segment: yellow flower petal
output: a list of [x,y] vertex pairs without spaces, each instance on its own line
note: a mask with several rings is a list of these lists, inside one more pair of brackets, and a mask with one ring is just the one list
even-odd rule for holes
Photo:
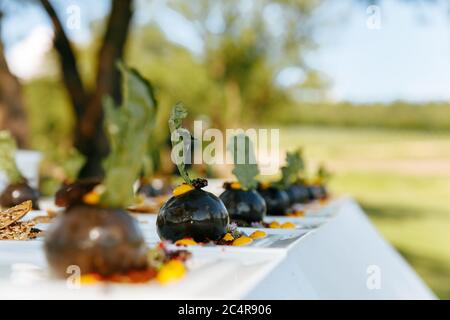
[[96,274],[94,274],[90,273],[92,274],[87,274],[81,275],[80,279],[80,283],[83,285],[89,285],[94,284],[100,281],[100,277]]
[[233,241],[234,239],[234,238],[230,233],[226,233],[224,237],[223,238],[224,241]]
[[178,186],[173,190],[173,196],[179,196],[188,192],[194,189],[195,188],[191,185],[187,184],[182,184]]
[[289,216],[294,217],[300,217],[304,216],[305,212],[301,210],[297,211],[291,213],[287,215]]
[[234,182],[230,184],[231,189],[241,189],[241,184],[238,182]]
[[296,227],[296,225],[294,223],[290,222],[286,222],[284,223],[280,226],[280,227],[284,229],[292,229]]
[[269,228],[279,228],[281,227],[280,223],[276,221],[272,221],[269,225]]
[[191,238],[185,238],[183,239],[177,240],[175,243],[175,245],[186,246],[194,246],[199,244],[194,240]]
[[161,283],[162,284],[166,284],[175,281],[179,280],[184,277],[185,273],[186,273],[186,269],[184,265],[181,261],[177,260],[172,260],[162,266],[158,273],[156,277],[157,281]]
[[270,187],[270,183],[268,182],[261,182],[260,184],[260,188],[264,190],[264,189],[268,189]]
[[242,246],[247,245],[253,242],[253,239],[249,237],[243,236],[241,236],[233,241],[232,245],[235,246]]
[[100,195],[97,193],[93,191],[91,191],[83,196],[83,202],[86,204],[93,205],[97,205],[100,201]]
[[257,230],[253,232],[250,236],[250,238],[255,239],[262,238],[267,236],[267,233],[263,231],[259,230]]

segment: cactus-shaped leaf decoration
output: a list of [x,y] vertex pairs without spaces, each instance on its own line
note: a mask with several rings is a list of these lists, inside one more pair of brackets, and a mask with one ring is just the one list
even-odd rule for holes
[[190,142],[191,138],[190,132],[186,129],[182,127],[182,121],[186,118],[188,114],[186,109],[181,103],[177,103],[172,109],[171,114],[169,120],[169,127],[171,134],[171,138],[173,150],[172,151],[172,155],[175,161],[180,174],[184,181],[188,184],[192,184],[192,180],[190,178],[186,169],[186,165],[187,153],[189,153],[191,144]]
[[151,134],[155,124],[155,109],[156,105],[151,84],[135,70],[119,62],[118,66],[122,76],[122,105],[117,108],[111,98],[107,97],[104,102],[105,114],[105,127],[110,143],[110,153],[104,162],[105,177],[104,182],[105,191],[102,195],[101,202],[103,206],[122,208],[127,206],[133,201],[133,191],[132,186],[137,179],[143,167],[143,160],[146,154]]
[[286,164],[281,169],[282,176],[280,180],[277,184],[279,187],[284,188],[288,187],[292,183],[296,182],[299,178],[299,174],[304,171],[304,163],[302,155],[302,149],[298,149],[293,152],[286,152]]
[[232,172],[235,175],[241,186],[244,190],[248,190],[255,189],[258,183],[256,179],[260,172],[258,166],[256,162],[256,158],[252,142],[248,136],[244,134],[240,134],[233,137],[227,148],[233,154],[234,168]]

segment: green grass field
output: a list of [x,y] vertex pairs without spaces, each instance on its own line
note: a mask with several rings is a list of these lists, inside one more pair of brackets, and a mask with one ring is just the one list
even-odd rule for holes
[[304,146],[306,159],[311,162],[311,168],[323,160],[334,174],[329,188],[336,194],[350,194],[356,198],[382,233],[412,265],[419,274],[438,296],[443,299],[450,299],[450,134],[436,134],[425,132],[388,130],[303,127],[282,128],[280,135],[282,148],[289,150],[299,146]]

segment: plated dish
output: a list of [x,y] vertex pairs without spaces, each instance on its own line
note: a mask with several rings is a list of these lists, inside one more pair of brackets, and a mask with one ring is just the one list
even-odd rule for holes
[[225,190],[220,196],[229,213],[231,221],[240,226],[249,226],[254,223],[261,223],[266,215],[268,207],[267,203],[261,194],[257,192],[258,182],[256,178],[259,174],[259,169],[256,161],[256,157],[254,152],[252,143],[248,136],[241,134],[233,137],[228,148],[233,157],[234,163],[234,168],[232,172],[238,181],[226,182],[223,186]]
[[31,187],[28,183],[27,179],[22,175],[17,166],[15,160],[15,155],[17,147],[14,139],[8,131],[0,131],[0,170],[4,172],[8,179],[8,184],[0,195],[0,206],[4,208],[9,208],[20,204],[28,200],[31,201],[33,209],[38,209],[38,201],[39,195],[38,191]]
[[[105,109],[106,115],[105,122],[111,146],[111,150],[104,167],[105,175],[103,179],[82,180],[64,186],[57,194],[55,203],[66,208],[53,222],[46,232],[44,246],[48,264],[55,276],[63,278],[67,276],[67,268],[75,265],[86,279],[119,282],[139,282],[161,277],[171,269],[183,270],[183,262],[187,256],[182,253],[171,253],[160,247],[150,249],[146,244],[137,220],[125,210],[133,201],[133,185],[140,173],[145,152],[154,122],[155,107],[149,83],[134,70],[120,64],[124,88],[123,105],[117,109],[110,100]],[[129,102],[138,100],[142,102],[138,104]],[[133,114],[141,114],[138,119]]]
[[192,239],[197,242],[219,241],[226,233],[229,222],[229,215],[223,203],[218,197],[211,193],[202,189],[207,186],[207,180],[199,178],[194,180],[190,178],[185,166],[185,156],[186,150],[184,146],[185,141],[181,138],[183,133],[185,134],[185,139],[191,139],[191,135],[186,129],[182,128],[182,121],[187,115],[187,110],[180,104],[176,104],[172,110],[169,122],[169,127],[172,137],[178,137],[172,140],[173,148],[179,147],[181,145],[183,148],[182,156],[177,160],[177,167],[184,182],[175,188],[174,188],[172,196],[161,208],[156,221],[158,234],[162,240],[167,240],[175,242],[182,239]]

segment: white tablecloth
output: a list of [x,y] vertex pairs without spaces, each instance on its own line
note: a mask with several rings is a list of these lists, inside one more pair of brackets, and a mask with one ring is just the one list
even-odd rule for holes
[[[81,299],[101,298],[128,299],[238,299],[242,298],[257,299],[434,299],[433,294],[405,261],[378,233],[357,204],[352,199],[346,199],[333,206],[332,216],[327,222],[308,234],[283,242],[270,248],[258,247],[229,247],[195,248],[190,270],[185,278],[179,283],[163,287],[155,283],[140,285],[126,285],[92,286],[74,289],[68,288],[66,282],[50,280],[45,275],[47,268],[42,248],[42,240],[22,242],[0,241],[0,299],[13,299],[17,298],[62,299],[68,298]],[[13,271],[29,266],[35,267],[44,274],[41,278],[31,271],[28,281],[16,282],[12,276]],[[149,244],[157,240],[152,220],[154,216],[143,225]]]
[[247,294],[245,298],[256,299],[435,299],[434,295],[401,256],[382,237],[374,227],[359,206],[353,200],[348,200],[341,205],[336,216],[313,233],[307,236],[289,250],[287,256],[269,275]]

